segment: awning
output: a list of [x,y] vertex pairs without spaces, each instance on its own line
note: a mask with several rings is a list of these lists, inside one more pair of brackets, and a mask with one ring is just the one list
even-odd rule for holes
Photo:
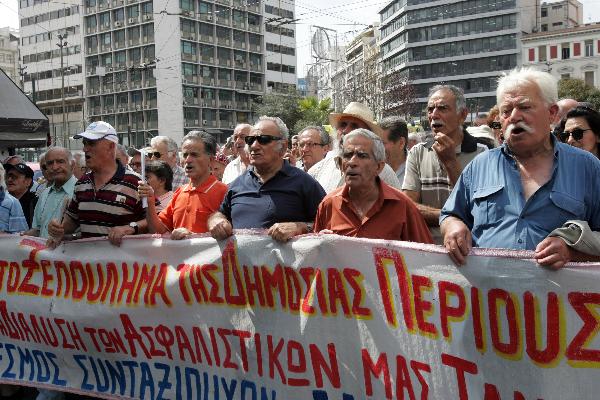
[[49,124],[48,119],[39,109],[5,73],[0,68],[0,147],[34,147],[45,146],[49,131]]

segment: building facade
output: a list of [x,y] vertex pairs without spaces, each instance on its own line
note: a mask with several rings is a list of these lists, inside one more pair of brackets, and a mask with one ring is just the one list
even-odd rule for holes
[[296,66],[297,62],[296,47],[296,26],[293,22],[295,18],[294,2],[286,0],[264,0],[264,22],[265,30],[264,34],[266,69],[265,75],[267,92],[287,92],[290,90],[295,90],[297,86],[297,75]]
[[[83,107],[83,89],[84,85],[81,25],[81,7],[77,5],[69,5],[65,3],[35,0],[20,0],[20,55],[23,68],[23,90],[30,95],[42,112],[48,116],[53,143],[70,146],[68,138],[81,131],[86,123]],[[63,110],[63,77],[64,79],[64,113]],[[61,67],[61,51],[62,53],[62,70]]]
[[0,68],[18,85],[20,85],[19,63],[18,50],[19,35],[18,31],[9,27],[0,28]]
[[538,31],[545,32],[565,29],[574,27],[583,24],[583,4],[577,0],[562,0],[564,1],[552,2],[542,2],[540,9],[539,27]]
[[551,32],[541,32],[523,36],[522,41],[522,56],[525,66],[533,66],[541,70],[549,72],[558,79],[569,78],[581,79],[591,86],[600,87],[600,22]]
[[464,90],[471,113],[486,111],[495,104],[496,80],[501,73],[512,69],[521,63],[520,38],[523,32],[532,32],[536,26],[536,0],[502,0],[491,2],[484,0],[456,1],[392,0],[380,11],[381,27],[380,53],[383,71],[397,73],[413,85],[416,101],[420,107],[426,103],[429,88],[440,83],[454,84]]

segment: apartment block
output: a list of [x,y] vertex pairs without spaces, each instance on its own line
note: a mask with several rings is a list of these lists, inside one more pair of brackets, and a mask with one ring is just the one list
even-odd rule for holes
[[[86,123],[83,107],[83,64],[81,27],[81,7],[77,4],[72,5],[62,2],[53,2],[46,0],[20,0],[19,6],[20,18],[20,54],[23,71],[23,90],[31,96],[42,112],[48,116],[51,136],[56,144],[71,145],[63,139],[81,131]],[[64,90],[65,106],[63,112],[63,79],[61,72],[64,77]],[[61,51],[63,60],[61,71]]]
[[543,32],[559,30],[570,28],[583,24],[583,4],[577,0],[563,0],[565,1],[551,2],[543,2],[540,8],[539,31]]
[[18,31],[9,27],[0,28],[0,68],[18,85],[20,85],[18,49],[19,34]]
[[491,2],[484,0],[454,1],[408,0],[393,0],[380,10],[381,28],[380,53],[383,71],[399,73],[401,78],[406,79],[414,86],[418,104],[425,105],[429,88],[440,83],[454,84],[464,89],[471,112],[485,111],[495,104],[496,80],[501,73],[512,69],[521,63],[521,37],[524,32],[532,32],[536,26],[536,0],[502,0]]
[[295,17],[294,3],[287,0],[264,0],[264,16],[265,30],[264,34],[265,48],[266,72],[265,76],[266,82],[266,88],[268,92],[285,92],[296,89],[297,83],[297,76],[296,65],[297,61],[296,48],[296,30],[294,21]]

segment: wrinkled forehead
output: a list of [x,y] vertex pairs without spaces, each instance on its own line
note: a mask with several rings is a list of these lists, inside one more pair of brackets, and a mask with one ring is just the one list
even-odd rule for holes
[[234,139],[234,140],[241,137],[244,137],[249,135],[253,129],[253,127],[249,125],[247,125],[235,131],[233,135]]
[[439,90],[430,97],[428,101],[428,106],[442,106],[440,105],[448,106],[452,106],[455,104],[456,100],[454,95],[451,91],[447,90]]
[[277,125],[272,121],[267,120],[263,120],[255,124],[252,130],[252,135],[258,135],[263,134],[281,137],[282,136]]
[[298,142],[305,142],[309,140],[317,141],[320,140],[320,132],[314,129],[310,129],[303,132],[299,135],[298,136]]

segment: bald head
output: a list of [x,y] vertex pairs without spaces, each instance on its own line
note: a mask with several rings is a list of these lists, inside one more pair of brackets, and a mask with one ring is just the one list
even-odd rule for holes
[[562,99],[557,102],[559,109],[553,122],[553,124],[558,125],[562,119],[570,110],[578,106],[578,101],[574,99],[565,98],[567,99]]

